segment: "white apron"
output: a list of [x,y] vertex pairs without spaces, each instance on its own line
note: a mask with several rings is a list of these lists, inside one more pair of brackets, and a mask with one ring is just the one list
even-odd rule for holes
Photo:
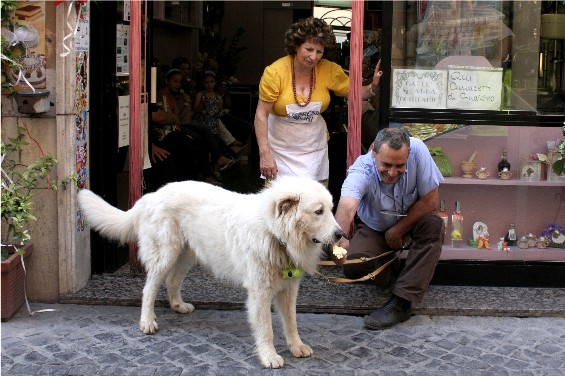
[[268,134],[271,153],[277,164],[278,176],[290,175],[295,176],[306,176],[318,181],[329,179],[329,165],[327,139],[327,127],[325,121],[320,113],[321,107],[321,102],[312,102],[303,108],[295,104],[287,105],[287,116],[283,117],[269,114],[268,121]]

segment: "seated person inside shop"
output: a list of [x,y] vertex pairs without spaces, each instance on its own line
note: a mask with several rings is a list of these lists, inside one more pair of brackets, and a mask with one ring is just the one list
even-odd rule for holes
[[[443,179],[426,146],[421,140],[410,137],[405,130],[398,128],[386,128],[378,132],[370,152],[360,156],[348,170],[348,174],[343,184],[335,217],[341,228],[347,232],[354,223],[356,215],[360,221],[350,236],[341,239],[338,245],[348,250],[348,260],[365,257],[373,258],[389,251],[406,250],[405,266],[401,269],[399,263],[392,263],[374,278],[373,282],[379,287],[375,293],[385,295],[392,294],[386,304],[364,318],[367,329],[384,329],[405,321],[411,317],[412,303],[419,303],[423,300],[441,253],[444,236],[444,225],[442,220],[435,212],[439,199],[438,188]],[[392,255],[363,262],[343,265],[343,272],[346,277],[357,279],[376,271],[385,261],[393,260]]]
[[190,101],[187,95],[180,92],[180,84],[182,77],[178,69],[170,69],[165,75],[165,87],[158,92],[157,99],[158,110],[152,113],[151,136],[151,159],[153,168],[150,177],[152,188],[156,189],[169,182],[200,178],[210,183],[218,185],[218,181],[212,177],[210,162],[210,155],[215,165],[224,169],[232,165],[235,161],[222,155],[216,140],[210,130],[203,126],[191,123],[191,114]]
[[253,129],[253,124],[233,114],[231,110],[231,100],[229,90],[230,85],[234,82],[234,77],[225,77],[221,65],[214,59],[209,57],[205,62],[197,74],[200,79],[199,91],[205,91],[204,83],[205,74],[210,72],[214,73],[216,82],[215,90],[220,96],[222,100],[222,111],[219,117],[220,137],[224,144],[229,147],[232,152],[236,154],[246,147],[249,142]]

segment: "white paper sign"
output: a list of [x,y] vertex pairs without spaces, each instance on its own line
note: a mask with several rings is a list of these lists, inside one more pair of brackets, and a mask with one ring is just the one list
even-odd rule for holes
[[77,27],[77,31],[75,35],[75,50],[78,52],[85,52],[89,51],[89,22],[88,18],[83,20],[79,20],[79,26]]
[[127,76],[129,73],[129,30],[130,26],[128,25],[117,24],[116,27],[116,76]]
[[129,146],[129,125],[130,121],[129,116],[129,107],[130,103],[129,99],[129,95],[125,96],[118,96],[118,103],[119,107],[118,116],[118,126],[119,124],[118,133],[118,147]]
[[501,105],[502,75],[502,68],[472,68],[448,66],[448,85],[447,108],[460,109],[499,110]]
[[416,108],[439,109],[446,107],[446,101],[447,71],[443,70],[400,69],[393,69],[392,107],[400,108]]

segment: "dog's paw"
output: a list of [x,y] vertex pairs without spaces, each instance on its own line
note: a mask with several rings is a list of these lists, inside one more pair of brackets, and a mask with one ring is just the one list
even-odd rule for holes
[[156,334],[154,333],[158,330],[158,326],[157,323],[155,319],[151,320],[142,320],[144,319],[140,320],[139,327],[141,331],[145,334],[150,334],[148,335]]
[[270,356],[260,356],[260,360],[262,364],[265,368],[282,368],[284,365],[284,361],[282,357],[275,353],[276,354],[274,354]]
[[303,343],[299,343],[301,344],[290,346],[290,350],[294,357],[301,358],[309,357],[313,355],[313,351],[310,346],[307,345]]
[[171,307],[175,312],[180,313],[187,314],[191,313],[196,309],[193,305],[189,303],[182,302],[180,303],[172,304]]

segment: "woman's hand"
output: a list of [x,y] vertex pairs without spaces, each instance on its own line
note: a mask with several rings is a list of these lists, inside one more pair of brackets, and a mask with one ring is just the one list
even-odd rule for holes
[[363,86],[362,95],[362,99],[365,100],[375,97],[378,93],[379,88],[380,84],[380,80],[383,74],[384,73],[380,70],[381,60],[379,60],[376,66],[371,83],[367,86]]
[[376,66],[371,85],[371,91],[376,94],[378,89],[380,85],[380,80],[383,74],[383,73],[380,68],[381,64],[381,60],[379,60]]
[[276,178],[278,171],[275,159],[274,159],[270,153],[260,154],[260,169],[261,175],[270,180],[274,180]]
[[153,144],[151,146],[151,158],[154,163],[156,163],[158,158],[159,161],[163,161],[169,157],[170,156],[170,152]]
[[255,115],[254,124],[256,137],[259,151],[260,161],[259,165],[261,174],[268,179],[274,179],[278,173],[276,163],[270,152],[270,147],[268,141],[268,116],[275,102],[266,102],[260,99],[259,99]]

